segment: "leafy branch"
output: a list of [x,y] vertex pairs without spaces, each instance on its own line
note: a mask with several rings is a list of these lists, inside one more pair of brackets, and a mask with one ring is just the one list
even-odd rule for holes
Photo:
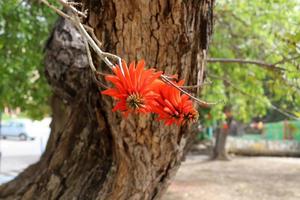
[[[226,77],[222,77],[211,74],[207,74],[209,77],[220,80],[224,81],[227,84],[232,88],[238,92],[243,95],[251,98],[252,99],[257,99],[258,97],[257,95],[253,95],[246,92],[242,89],[237,86],[238,85],[232,82],[228,79]],[[287,117],[292,119],[299,120],[299,118],[292,114],[288,112],[283,110],[272,104],[269,104],[269,107],[279,112]]]

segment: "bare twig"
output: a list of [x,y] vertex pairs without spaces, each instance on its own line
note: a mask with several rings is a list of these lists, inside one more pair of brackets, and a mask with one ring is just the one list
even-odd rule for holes
[[225,63],[235,63],[248,64],[252,64],[263,67],[264,68],[273,70],[280,73],[281,76],[280,77],[287,86],[295,88],[299,93],[300,88],[299,87],[299,86],[292,84],[287,80],[281,72],[285,72],[283,71],[290,72],[299,73],[300,75],[300,72],[296,71],[292,71],[281,67],[279,67],[276,65],[282,64],[286,62],[300,58],[300,55],[295,56],[290,58],[284,58],[279,61],[272,64],[269,64],[262,61],[248,60],[240,59],[236,59],[218,58],[213,58],[207,59],[207,62],[211,62],[212,63],[216,62]]
[[46,0],[41,0],[42,2],[61,16],[69,20],[74,24],[76,28],[80,30],[82,36],[86,39],[89,44],[100,58],[105,62],[107,66],[113,69],[115,66],[108,58],[115,60],[118,64],[123,74],[125,74],[124,73],[120,56],[115,55],[105,52],[102,51],[98,45],[100,43],[97,39],[97,44],[94,40],[88,33],[85,28],[87,28],[91,33],[91,28],[84,26],[80,21],[78,15],[85,17],[86,17],[84,14],[79,11],[71,4],[70,4],[64,0],[59,0],[59,1],[62,5],[68,9],[72,9],[70,10],[74,12],[75,17],[71,17],[71,16],[66,14],[51,4]]
[[97,71],[93,63],[92,57],[91,54],[89,47],[89,45],[86,39],[84,37],[84,41],[87,53],[88,60],[90,67],[92,71],[92,72],[96,73]]
[[59,15],[64,18],[70,20],[72,20],[72,17],[66,14],[62,11],[57,8],[46,0],[41,0],[42,4],[43,3],[58,14]]
[[277,111],[286,116],[292,119],[299,120],[300,120],[300,118],[298,118],[295,116],[285,111],[284,111],[281,109],[272,104],[271,103],[271,108],[272,108]]
[[202,105],[211,106],[211,105],[215,105],[221,102],[207,102],[199,99],[193,96],[184,90],[182,89],[166,77],[167,76],[161,75],[161,79],[165,82],[174,87],[180,91],[185,94],[198,103]]
[[[72,10],[71,11],[78,15],[79,16],[86,18],[87,18],[86,14],[83,13],[77,10],[74,6],[75,5],[74,2],[70,2],[63,0],[58,0],[63,6],[68,8]],[[78,5],[80,4],[76,4]]]
[[213,63],[217,63],[215,62],[224,63],[236,63],[247,64],[251,64],[263,67],[269,69],[279,71],[287,71],[286,69],[281,67],[277,67],[276,64],[272,64],[266,63],[262,61],[252,60],[241,59],[237,59],[219,58],[210,58],[206,60],[208,61],[206,62]]
[[88,27],[84,26],[85,28],[90,34],[98,46],[101,47],[102,45],[102,44],[98,39],[95,34],[93,29],[90,27],[86,28]]
[[212,63],[217,63],[215,62],[222,63],[232,63],[247,64],[251,64],[259,66],[263,68],[272,70],[278,72],[284,72],[284,71],[288,72],[292,72],[299,73],[298,71],[294,71],[286,69],[282,67],[280,67],[277,65],[293,60],[300,58],[300,55],[298,55],[291,58],[284,58],[277,62],[273,63],[267,63],[263,61],[255,60],[251,60],[236,58],[238,59],[218,58],[211,58],[207,59],[207,62]]
[[206,64],[205,63],[207,59],[206,58],[206,50],[203,50],[202,55],[203,53],[203,60],[202,58],[200,68],[198,74],[198,78],[197,82],[198,82],[197,84],[199,85],[203,83],[204,79],[204,72]]
[[[111,69],[115,67],[114,64],[112,64],[104,53],[97,45],[95,42],[90,36],[87,32],[82,24],[78,21],[77,20],[74,24],[76,25],[84,37],[88,42],[92,48],[96,53],[106,64],[106,65],[110,67]],[[119,58],[120,60],[122,59],[120,58]]]
[[83,4],[79,2],[69,2],[67,3],[73,6],[82,6]]
[[94,66],[91,54],[89,47],[89,45],[86,38],[84,38],[84,41],[86,49],[89,65],[92,71],[92,76],[94,81],[98,86],[99,88],[99,86],[104,88],[107,89],[108,87],[100,81],[98,79],[96,76],[98,74],[97,71],[96,67]]
[[98,71],[95,72],[97,76],[107,76],[111,74],[109,74]]
[[[197,79],[197,85],[202,85],[204,80],[204,72],[206,64],[206,50],[203,50],[202,55],[203,56],[201,61],[200,64],[200,69],[198,70]],[[197,87],[196,95],[198,96],[200,95],[201,87]]]

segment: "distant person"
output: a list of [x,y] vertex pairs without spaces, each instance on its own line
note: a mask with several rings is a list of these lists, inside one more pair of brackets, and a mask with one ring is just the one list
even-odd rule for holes
[[264,125],[262,121],[259,121],[257,124],[257,128],[260,134],[263,134]]

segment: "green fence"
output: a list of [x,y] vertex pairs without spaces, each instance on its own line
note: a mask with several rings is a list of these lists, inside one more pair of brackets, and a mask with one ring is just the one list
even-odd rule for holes
[[[250,140],[256,140],[254,141],[263,140],[274,140],[272,141],[279,140],[290,140],[299,141],[300,143],[300,122],[299,120],[297,121],[284,121],[273,123],[265,123],[264,126],[263,133],[261,134],[248,133],[238,137],[243,139]],[[212,129],[211,127],[206,129],[202,132],[198,134],[198,139],[200,140],[211,139],[213,138]]]
[[267,123],[264,128],[264,135],[266,139],[271,140],[284,140],[286,139],[291,140],[295,140],[300,141],[300,121],[281,121],[283,122],[271,123]]
[[300,121],[283,121],[279,122],[273,123],[268,123],[264,124],[264,127],[263,134],[246,134],[242,136],[243,139],[252,140],[259,140],[263,139],[270,140],[293,140],[300,141]]

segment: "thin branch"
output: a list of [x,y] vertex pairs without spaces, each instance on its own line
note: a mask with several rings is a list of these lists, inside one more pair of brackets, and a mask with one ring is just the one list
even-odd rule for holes
[[84,41],[87,53],[88,61],[91,69],[93,73],[96,73],[97,71],[95,66],[94,66],[91,54],[89,47],[89,45],[86,39],[84,37]]
[[[210,74],[207,75],[213,78],[221,80],[225,82],[229,85],[234,89],[243,95],[247,96],[254,99],[256,99],[260,96],[255,95],[255,96],[244,91],[238,87],[233,83],[227,79],[222,77],[217,76]],[[270,108],[274,109],[275,110],[276,110],[281,113],[287,117],[291,118],[292,119],[298,120],[300,119],[295,116],[285,111],[284,111],[281,109],[272,104],[270,104]]]
[[171,76],[169,75],[164,75],[164,77],[170,80],[178,81],[178,75],[176,74]]
[[[114,64],[111,63],[108,59],[106,55],[104,55],[104,52],[99,48],[95,42],[90,36],[87,32],[82,24],[78,21],[74,22],[74,23],[78,28],[84,37],[84,39],[85,37],[92,48],[96,53],[106,64],[106,65],[110,67],[111,69],[115,67]],[[122,59],[120,58],[119,58],[120,60]]]
[[86,30],[90,33],[92,37],[98,46],[101,47],[102,45],[102,44],[98,39],[95,34],[93,29],[90,27],[84,26]]
[[69,20],[72,21],[72,17],[66,14],[62,11],[57,8],[46,0],[41,0],[42,4],[43,3],[58,14],[59,15],[64,18]]
[[300,55],[296,55],[298,56],[294,56],[290,58],[287,58],[285,57],[279,61],[274,63],[273,65],[275,65],[275,66],[279,64],[282,64],[289,61],[295,60],[299,58],[300,58]]
[[[203,57],[200,63],[200,69],[198,70],[197,79],[197,85],[202,85],[204,80],[204,74],[206,63],[206,58],[207,60],[206,54],[206,50],[202,50],[204,51],[202,53]],[[197,87],[197,90],[196,93],[198,97],[200,95],[201,87]]]
[[231,63],[250,64],[256,65],[261,67],[267,69],[273,70],[279,72],[285,72],[283,71],[290,72],[299,73],[298,71],[294,71],[290,70],[280,67],[277,66],[280,64],[282,64],[289,61],[295,60],[299,58],[300,58],[300,55],[295,56],[290,58],[284,58],[277,62],[271,64],[263,61],[255,60],[251,60],[236,58],[238,59],[218,58],[211,58],[207,59],[207,62],[212,63],[217,63],[215,62],[222,63],[226,63],[224,64]]
[[165,76],[163,75],[161,75],[162,80],[169,84],[170,85],[174,87],[180,91],[185,94],[198,103],[202,105],[211,106],[211,105],[215,105],[223,101],[217,102],[207,102],[199,99],[193,96],[184,90],[180,88],[180,87],[175,84]]
[[93,49],[102,60],[112,69],[116,66],[115,65],[111,63],[109,59],[107,58],[110,58],[117,61],[123,75],[124,75],[124,73],[121,58],[118,56],[110,53],[104,52],[102,51],[96,43],[90,36],[87,32],[84,27],[81,23],[77,21],[77,24],[74,24],[81,30],[84,37],[86,37],[86,38],[88,42],[91,46]]
[[298,118],[295,116],[285,111],[284,111],[281,109],[272,104],[271,103],[271,108],[272,108],[277,111],[286,116],[292,119],[299,120],[300,120],[300,118]]
[[[82,17],[87,18],[87,15],[86,14],[79,11],[72,5],[76,5],[76,1],[75,4],[73,3],[75,2],[70,2],[63,0],[58,0],[63,6],[68,8],[72,10],[71,11],[78,15]],[[78,3],[77,5],[79,5]]]
[[[96,43],[86,30],[84,25],[80,22],[78,15],[84,16],[84,14],[80,12],[74,7],[70,4],[64,0],[59,0],[59,1],[65,8],[70,9],[75,13],[74,17],[72,17],[66,14],[51,4],[46,0],[41,0],[42,2],[61,16],[71,21],[75,26],[80,31],[82,36],[87,39],[87,41],[89,44],[100,58],[106,63],[106,65],[112,69],[116,66],[107,58],[110,58],[117,61],[122,72],[124,74],[123,68],[122,65],[121,58],[116,55],[115,55],[108,53],[102,51],[97,44],[98,43],[99,45],[99,42]],[[92,29],[88,28],[89,32],[90,31]]]
[[109,74],[98,71],[95,72],[97,76],[107,76],[111,74]]
[[84,41],[86,49],[89,65],[92,71],[92,77],[94,81],[98,86],[98,87],[102,87],[106,89],[108,88],[107,86],[97,79],[96,75],[97,73],[97,71],[93,63],[92,57],[91,54],[89,47],[89,45],[85,37],[84,40]]
[[276,66],[276,62],[275,64],[264,63],[266,62],[255,60],[237,59],[219,58],[210,58],[206,60],[208,61],[206,62],[213,63],[217,63],[215,62],[222,63],[236,63],[247,64],[251,64],[263,67],[264,68],[265,68],[278,71],[288,71],[285,68],[279,67]]

